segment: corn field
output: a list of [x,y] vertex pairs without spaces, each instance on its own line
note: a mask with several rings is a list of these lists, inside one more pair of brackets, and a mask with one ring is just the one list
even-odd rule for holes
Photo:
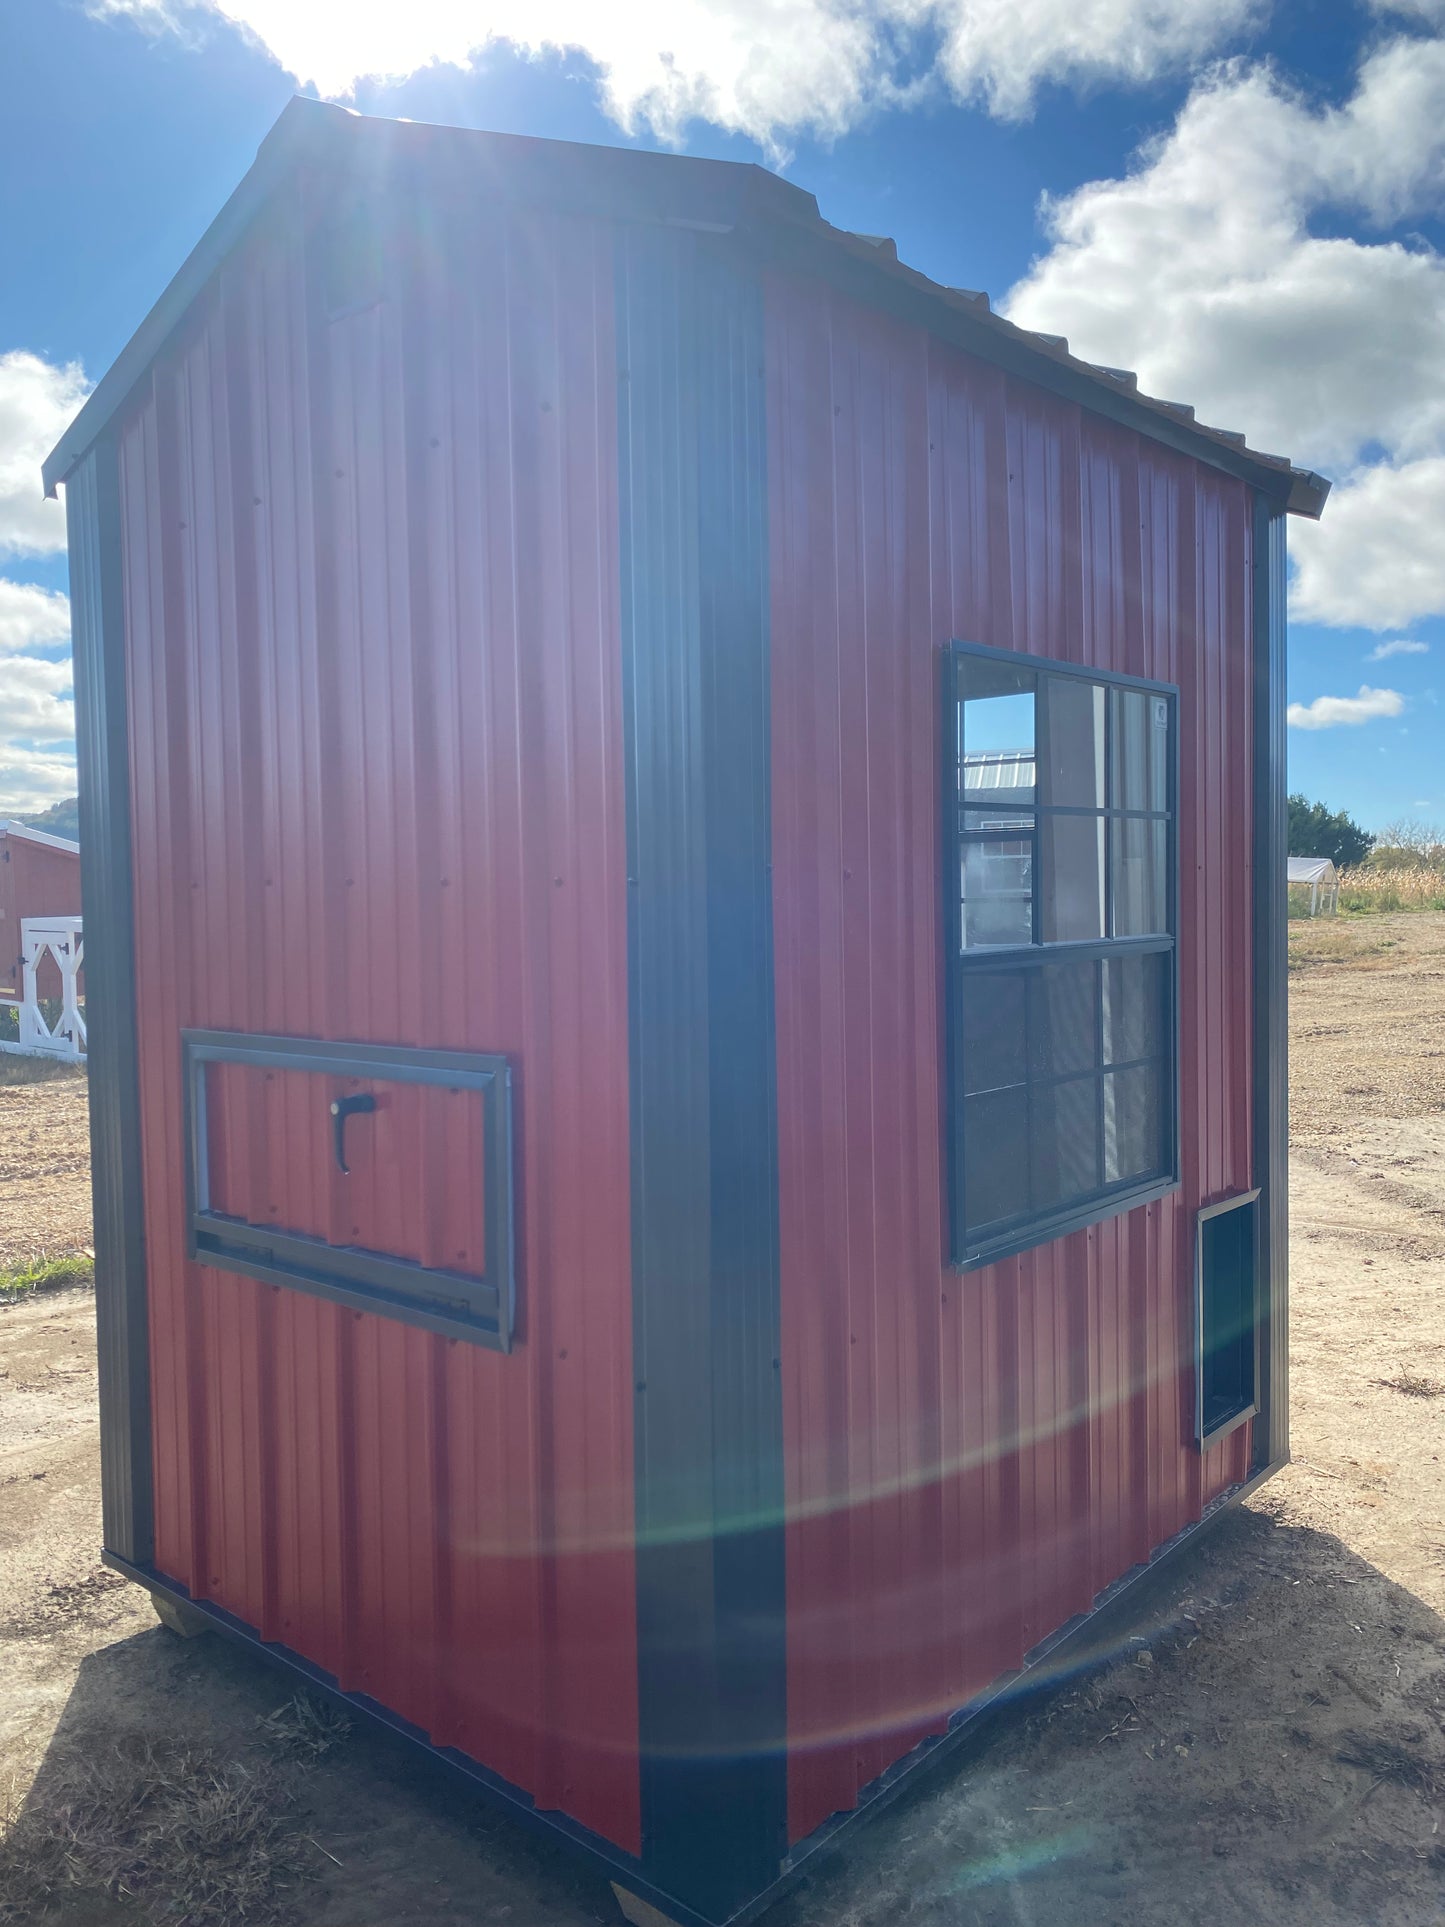
[[1407,867],[1360,866],[1343,871],[1340,877],[1339,910],[1354,913],[1445,910],[1445,865],[1414,864]]

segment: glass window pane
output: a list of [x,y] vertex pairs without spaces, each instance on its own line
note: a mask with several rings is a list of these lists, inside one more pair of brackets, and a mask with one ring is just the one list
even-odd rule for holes
[[[955,657],[958,694],[956,832],[962,959],[954,964],[950,993],[958,1043],[957,1250],[987,1248],[1032,1236],[1059,1214],[1086,1216],[1094,1199],[1150,1184],[1165,1174],[1173,1143],[1174,959],[1168,942],[1174,826],[1168,818],[1175,719],[1171,699],[1095,677],[1027,669],[1008,657]],[[1100,946],[1082,961],[1069,949],[1036,946]],[[1138,940],[1157,940],[1163,949],[1134,949]]]
[[1104,1182],[1110,1184],[1161,1173],[1166,1162],[1163,1138],[1163,1066],[1157,1062],[1134,1069],[1104,1073]]
[[1028,1208],[1027,1092],[1022,1088],[968,1098],[964,1107],[964,1220],[971,1234],[987,1224],[1024,1215]]
[[966,840],[961,846],[962,945],[965,949],[1007,945],[1029,945],[1032,941],[1032,843],[1016,836]]
[[1105,1063],[1122,1062],[1161,1055],[1164,1047],[1167,987],[1172,960],[1167,952],[1111,957],[1103,965],[1103,1046]]
[[1112,704],[1109,803],[1115,809],[1164,811],[1168,808],[1168,754],[1170,707],[1168,699],[1143,691],[1115,688],[1109,692]]
[[1099,809],[1105,807],[1105,687],[1079,678],[1046,676],[1041,679],[1039,694],[1039,799],[1041,803]]
[[965,802],[991,801],[995,795],[1031,806],[1035,792],[1035,675],[1005,662],[965,656],[959,659],[960,697],[960,795]]
[[1119,937],[1167,933],[1168,926],[1167,855],[1167,823],[1136,818],[1116,818],[1111,821],[1112,853],[1112,935]]
[[1099,1188],[1098,1136],[1098,1080],[1091,1076],[1035,1089],[1032,1094],[1032,1127],[1030,1148],[1032,1208],[1037,1212],[1052,1210],[1082,1200]]
[[1041,967],[1030,972],[1030,1073],[1036,1077],[1058,1077],[1093,1069],[1097,1061],[1096,1023],[1097,1019],[1098,964],[1091,961]]
[[1039,834],[1041,862],[1041,933],[1044,943],[1097,940],[1105,936],[1105,818],[1046,815],[1040,819]]
[[960,811],[960,830],[964,834],[1011,832],[1016,835],[1032,836],[1034,825],[1034,812],[1031,806],[1001,800],[995,806],[980,808],[969,807]]
[[960,996],[964,1089],[971,1094],[1024,1083],[1027,1073],[1025,1042],[1025,986],[1023,973],[1002,974],[989,971],[961,972]]

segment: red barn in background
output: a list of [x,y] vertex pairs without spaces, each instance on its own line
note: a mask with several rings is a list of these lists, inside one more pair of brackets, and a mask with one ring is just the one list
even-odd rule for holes
[[[0,818],[0,990],[20,995],[22,987],[22,919],[69,916],[81,915],[81,872],[79,843]],[[43,1000],[61,996],[60,972],[52,957],[45,956],[37,973],[37,995]]]
[[46,465],[69,505],[89,968],[107,1559],[167,1603],[247,1640],[400,1730],[689,1927],[750,1915],[832,1835],[1127,1602],[1128,1586],[1286,1459],[1284,517],[1319,514],[1328,485],[902,266],[892,245],[829,227],[809,195],[755,167],[381,122],[301,100]]

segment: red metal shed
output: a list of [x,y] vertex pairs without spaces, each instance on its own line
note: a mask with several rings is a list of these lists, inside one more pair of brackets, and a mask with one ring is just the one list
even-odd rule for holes
[[1283,516],[1320,513],[1327,485],[901,266],[891,246],[828,227],[809,195],[754,167],[380,122],[301,100],[46,466],[69,497],[89,958],[107,1558],[115,1567],[399,1727],[690,1927],[754,1912],[845,1817],[873,1805],[1285,1455]]
[[[80,848],[77,843],[11,820],[0,819],[0,991],[20,992],[22,981],[22,924],[25,919],[80,916],[81,912]],[[38,995],[44,999],[60,996],[60,972],[52,957],[43,957],[37,976]]]

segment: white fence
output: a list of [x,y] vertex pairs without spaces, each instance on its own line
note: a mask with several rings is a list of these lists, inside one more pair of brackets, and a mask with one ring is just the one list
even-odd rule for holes
[[[84,955],[82,921],[81,917],[22,918],[22,984],[19,998],[0,992],[0,1004],[18,1010],[18,1039],[13,1041],[0,1039],[0,1051],[78,1060],[86,1054],[86,1025],[78,1000],[78,981]],[[38,994],[39,969],[47,953],[58,967],[62,990],[59,1012],[53,1024],[47,1022]]]

